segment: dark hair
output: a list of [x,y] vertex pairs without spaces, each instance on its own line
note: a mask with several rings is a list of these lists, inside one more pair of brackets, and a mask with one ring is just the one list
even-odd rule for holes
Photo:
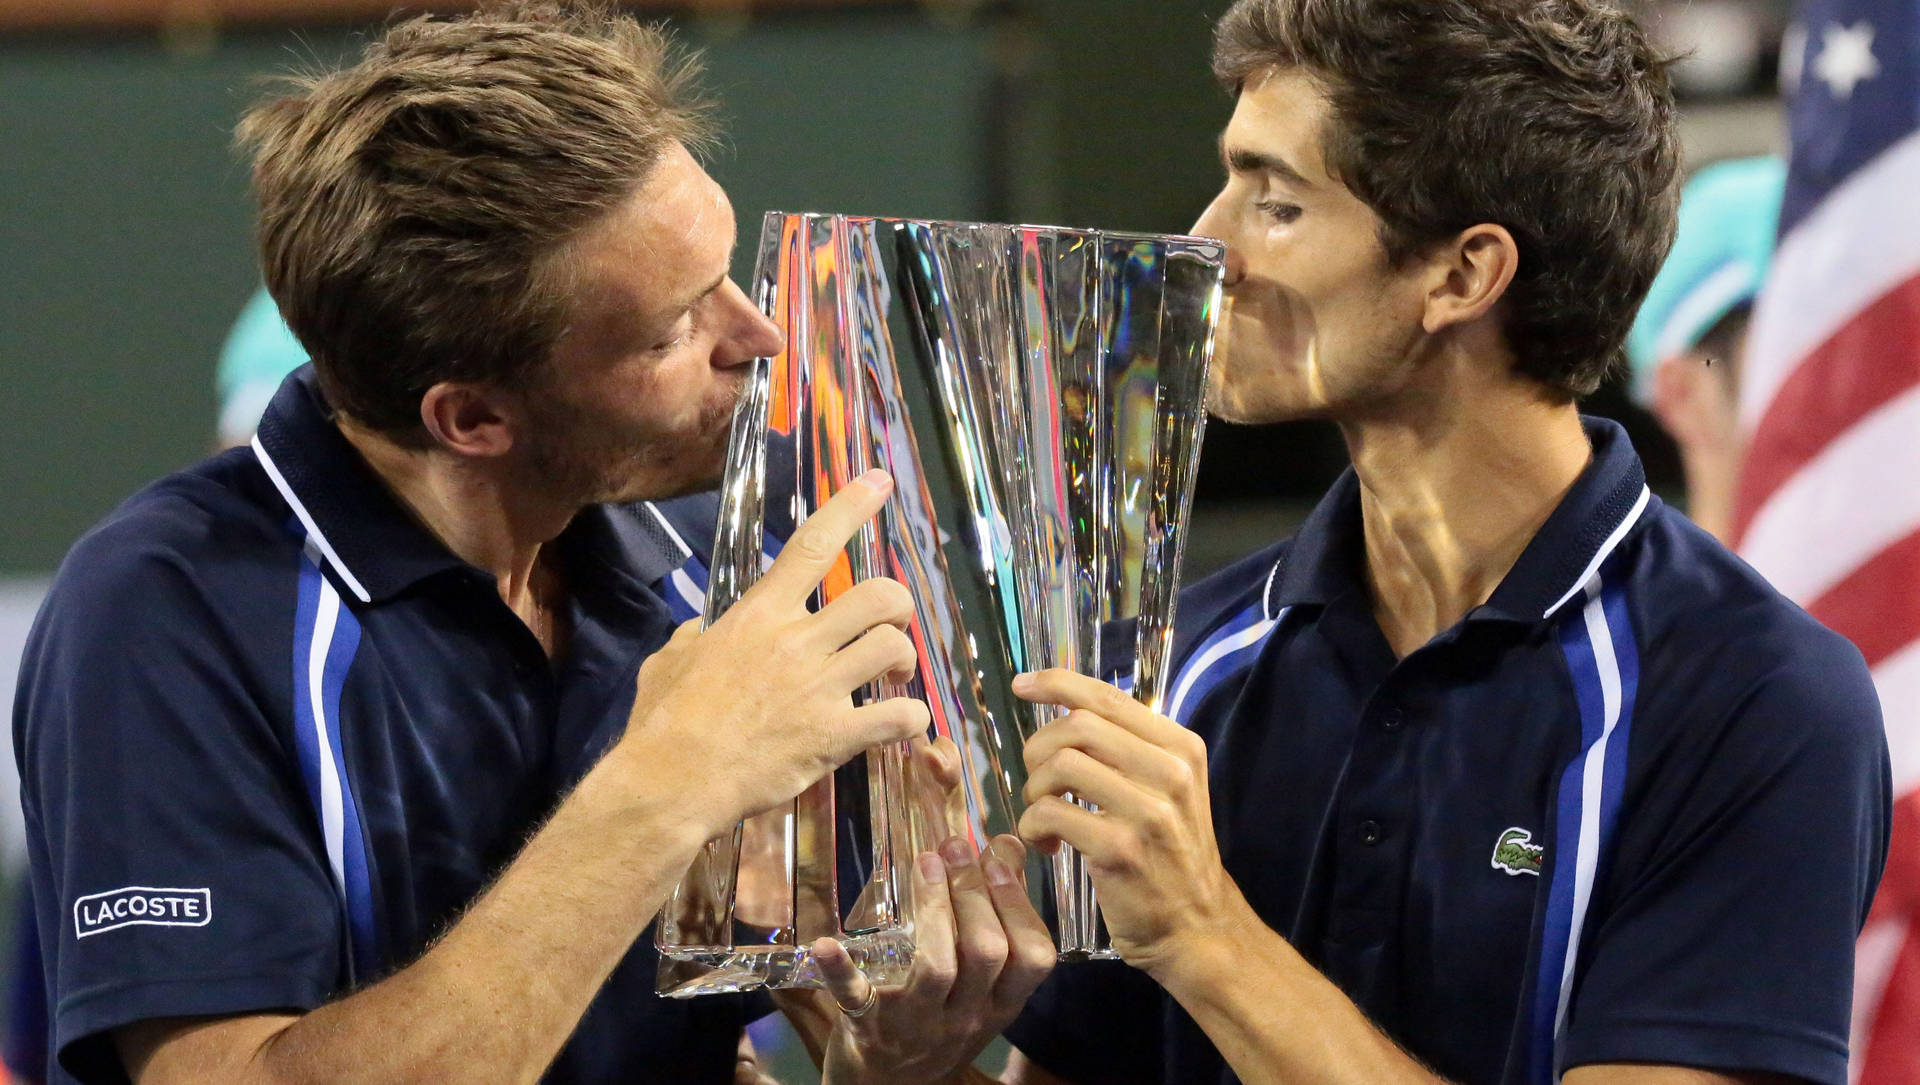
[[1503,303],[1504,329],[1521,371],[1572,398],[1593,392],[1617,363],[1636,313],[1671,244],[1675,226],[1679,153],[1667,66],[1632,17],[1603,0],[1237,0],[1216,27],[1213,67],[1231,93],[1269,69],[1300,68],[1322,89],[1331,105],[1331,120],[1322,138],[1328,168],[1380,217],[1382,246],[1396,263],[1477,223],[1499,224],[1514,234],[1520,265]]
[[314,360],[322,392],[333,409],[407,444],[425,440],[419,417],[420,395],[445,379],[513,383],[544,362],[568,318],[570,275],[556,255],[569,239],[630,196],[673,142],[699,148],[710,138],[705,105],[688,97],[698,63],[676,55],[666,34],[593,3],[491,3],[457,18],[419,17],[392,26],[349,68],[287,79],[287,92],[255,105],[239,123],[238,142],[252,151],[260,248],[267,285],[291,329]]

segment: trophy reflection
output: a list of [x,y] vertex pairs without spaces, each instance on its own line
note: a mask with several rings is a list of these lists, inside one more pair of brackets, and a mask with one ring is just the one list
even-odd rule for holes
[[[874,983],[901,983],[912,960],[911,862],[952,835],[980,846],[1015,827],[1024,808],[1022,742],[1058,710],[1021,701],[1009,689],[1015,674],[1057,666],[1111,680],[1160,710],[1180,559],[1203,426],[1206,379],[1219,314],[1224,248],[1210,239],[991,224],[772,213],[763,222],[754,297],[787,336],[782,354],[755,362],[733,422],[704,617],[711,623],[756,580],[779,539],[841,487],[874,466],[891,472],[896,489],[885,510],[851,544],[815,599],[822,606],[863,579],[888,575],[913,593],[918,671],[905,685],[875,684],[867,697],[914,696],[930,705],[933,736],[950,736],[961,758],[958,782],[941,776],[924,740],[868,751],[793,800],[708,843],[659,915],[660,991],[668,996],[820,984],[806,949],[819,936],[838,937]],[[1068,848],[1052,858],[1029,852],[1025,882],[1064,959],[1113,956],[1082,859]]]

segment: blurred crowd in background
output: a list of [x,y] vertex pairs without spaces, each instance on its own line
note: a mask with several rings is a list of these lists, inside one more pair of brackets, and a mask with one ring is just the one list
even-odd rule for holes
[[[231,124],[265,75],[347,54],[384,4],[314,0],[0,0],[0,245],[7,287],[0,291],[0,435],[0,692],[10,692],[19,649],[45,580],[73,538],[134,489],[224,443],[244,441],[274,385],[303,358],[257,284],[244,171],[229,147]],[[1207,203],[1220,177],[1211,142],[1230,105],[1206,74],[1208,29],[1226,0],[689,1],[649,5],[704,51],[731,138],[711,170],[732,194],[743,224],[736,274],[748,270],[759,213],[774,208],[1184,231]],[[1788,0],[1646,0],[1636,4],[1671,49],[1688,54],[1675,70],[1691,176],[1678,245],[1633,337],[1630,362],[1589,407],[1626,422],[1658,491],[1724,537],[1730,529],[1740,440],[1735,390],[1748,310],[1770,259],[1780,209],[1786,134],[1778,91],[1802,77]],[[1200,572],[1279,536],[1345,463],[1337,434],[1312,423],[1256,430],[1216,426],[1209,436],[1188,570]],[[0,899],[13,901],[21,864],[17,801],[3,803]]]

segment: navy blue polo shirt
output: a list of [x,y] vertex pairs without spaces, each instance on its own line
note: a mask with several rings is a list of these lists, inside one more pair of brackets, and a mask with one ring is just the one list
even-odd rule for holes
[[[1168,713],[1207,738],[1215,822],[1226,867],[1257,913],[1403,1047],[1451,1081],[1543,1084],[1582,1063],[1644,1062],[1779,1073],[1833,1085],[1845,1083],[1853,947],[1883,866],[1890,815],[1889,763],[1874,690],[1858,651],[1777,594],[1753,571],[1648,492],[1637,456],[1614,423],[1587,420],[1594,458],[1484,606],[1398,661],[1372,614],[1364,573],[1359,481],[1349,470],[1295,535],[1181,592]],[[1008,1035],[1032,1060],[1078,1083],[1234,1081],[1206,1034],[1142,972],[1105,962],[1059,967]]]
[[[409,963],[477,897],[625,727],[639,663],[700,607],[714,499],[585,509],[555,542],[570,589],[571,645],[558,668],[499,596],[492,577],[460,561],[411,518],[331,423],[307,369],[279,389],[254,442],[147,487],[77,543],[58,572],[25,651],[15,711],[15,735],[59,1080],[124,1081],[106,1033],[145,1018],[311,1009]],[[615,971],[550,1072],[555,1080],[730,1081],[740,1029],[765,1003],[732,995],[671,1002],[657,997],[650,931]]]

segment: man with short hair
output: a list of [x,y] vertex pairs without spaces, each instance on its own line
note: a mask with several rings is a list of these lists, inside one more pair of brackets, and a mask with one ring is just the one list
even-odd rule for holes
[[1029,742],[1027,840],[1072,845],[1087,859],[1121,964],[1062,965],[1011,1030],[1018,1082],[1578,1082],[1846,1082],[1852,946],[1885,861],[1889,760],[1862,658],[1647,490],[1639,461],[1616,424],[1579,416],[1576,402],[1606,378],[1673,234],[1677,144],[1665,68],[1632,18],[1604,0],[1237,0],[1218,26],[1214,69],[1238,101],[1220,143],[1228,181],[1194,229],[1228,242],[1230,302],[1212,409],[1238,422],[1324,417],[1340,427],[1354,462],[1296,534],[1183,591],[1164,716],[1105,684],[1059,671],[1022,677],[1021,695],[1073,710]]
[[[792,796],[866,747],[926,734],[926,707],[905,698],[852,706],[851,691],[914,666],[904,587],[876,579],[810,612],[811,594],[892,485],[882,473],[856,480],[794,531],[762,580],[705,633],[694,624],[714,503],[660,500],[713,486],[746,362],[781,349],[779,333],[727,277],[735,225],[726,196],[691,156],[707,132],[662,34],[595,8],[527,2],[391,27],[355,66],[302,80],[246,115],[268,287],[313,362],[282,384],[251,442],[142,490],[78,542],[61,567],[28,644],[14,719],[59,1081],[733,1081],[752,1002],[741,996],[659,1000],[648,924],[706,840]],[[930,853],[914,865],[922,953],[905,991],[997,1032],[1052,962],[1044,930],[1020,890],[995,877],[1023,864],[1011,839],[947,867]],[[898,1011],[853,1033],[830,1016],[829,1076],[878,1080],[901,1067]]]

